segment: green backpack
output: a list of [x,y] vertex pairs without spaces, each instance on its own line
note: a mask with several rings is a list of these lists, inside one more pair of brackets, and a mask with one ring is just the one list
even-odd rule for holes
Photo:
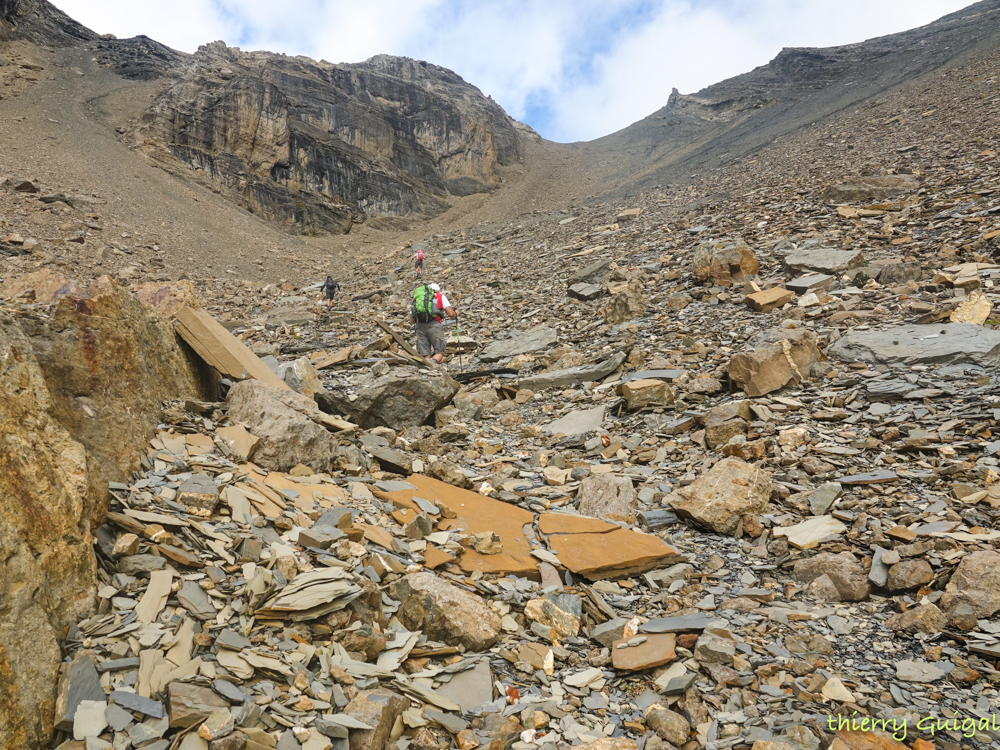
[[441,312],[437,303],[436,293],[428,286],[424,285],[414,290],[414,300],[412,308],[414,317],[417,322],[424,323],[428,323],[435,320],[439,317]]

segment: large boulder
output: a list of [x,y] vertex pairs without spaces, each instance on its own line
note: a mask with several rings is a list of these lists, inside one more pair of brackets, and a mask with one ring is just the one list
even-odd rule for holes
[[421,630],[428,638],[456,646],[460,645],[473,652],[485,651],[497,641],[500,633],[500,617],[478,597],[427,572],[419,572],[406,575],[392,585],[393,597],[402,603],[396,615],[409,630]]
[[873,364],[891,364],[903,367],[931,364],[948,365],[969,364],[992,369],[1000,364],[1000,331],[968,323],[943,323],[932,325],[908,325],[896,326],[883,330],[871,330],[851,332],[841,337],[827,351],[832,359],[847,362],[860,361]]
[[962,604],[971,605],[977,618],[988,618],[1000,609],[1000,553],[989,551],[978,551],[964,557],[951,577],[940,602],[941,608],[947,612]]
[[823,553],[796,561],[793,568],[793,575],[797,581],[810,584],[809,591],[815,595],[828,601],[862,601],[868,597],[870,588],[866,571],[858,560],[849,552],[836,553]]
[[138,448],[147,444],[160,420],[161,402],[180,397],[214,400],[211,377],[202,362],[180,344],[170,322],[132,297],[108,277],[100,277],[83,293],[59,295],[47,319],[32,317],[22,321],[52,397],[56,418],[87,448],[90,485],[104,499],[108,481],[121,480],[127,471],[138,468]]
[[339,442],[319,423],[322,415],[314,400],[292,391],[277,389],[255,380],[237,382],[231,389],[228,396],[230,420],[243,423],[249,431],[260,438],[260,443],[254,455],[254,463],[273,471],[287,471],[299,464],[303,464],[319,472],[328,470]]
[[363,428],[388,427],[397,431],[431,422],[435,411],[448,405],[462,386],[445,374],[431,370],[420,370],[409,367],[394,368],[389,374],[361,384],[357,387],[353,401],[344,393],[332,390],[317,394],[316,399],[322,409],[330,413],[343,415]]
[[728,366],[728,375],[733,382],[750,397],[758,397],[790,385],[794,385],[819,373],[819,363],[826,359],[818,345],[818,337],[810,331],[798,329],[774,329],[752,339],[749,343],[750,350],[736,354],[732,357]]
[[690,485],[681,488],[667,497],[666,501],[679,515],[720,534],[733,535],[739,531],[743,518],[748,515],[760,515],[767,507],[772,488],[770,473],[735,457],[727,457],[716,463],[709,472],[701,476]]
[[699,283],[710,281],[717,285],[728,286],[733,283],[741,284],[756,276],[759,270],[759,264],[751,249],[740,236],[733,240],[710,240],[701,243],[695,248],[692,263],[692,275],[695,281]]
[[66,626],[93,606],[96,572],[88,526],[95,499],[87,493],[86,451],[56,419],[56,410],[30,343],[13,316],[0,312],[0,389],[5,395],[0,401],[0,581],[0,748],[47,747],[54,721],[56,677],[62,660],[58,643]]

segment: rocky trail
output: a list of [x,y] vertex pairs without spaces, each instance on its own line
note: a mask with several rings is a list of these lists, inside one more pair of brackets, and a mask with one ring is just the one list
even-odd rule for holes
[[[267,269],[210,269],[159,247],[152,225],[115,207],[112,241],[101,191],[5,168],[0,194],[0,375],[0,435],[0,747],[116,749],[557,750],[723,750],[952,750],[1000,744],[1000,541],[999,330],[1000,165],[997,151],[1000,59],[989,52],[784,137],[740,163],[625,199],[529,213],[394,238],[390,251],[338,258],[342,289],[331,312],[316,299],[327,259],[269,259]],[[444,367],[413,357],[409,314],[416,249],[428,255],[422,282],[438,281],[460,314]],[[34,64],[11,53],[4,83],[24,98]]]

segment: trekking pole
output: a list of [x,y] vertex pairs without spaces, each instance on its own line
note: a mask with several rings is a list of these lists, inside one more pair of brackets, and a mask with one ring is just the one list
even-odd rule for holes
[[458,351],[460,364],[460,373],[464,372],[462,361],[462,349],[460,339],[460,320],[458,315],[456,312],[456,339],[458,347]]

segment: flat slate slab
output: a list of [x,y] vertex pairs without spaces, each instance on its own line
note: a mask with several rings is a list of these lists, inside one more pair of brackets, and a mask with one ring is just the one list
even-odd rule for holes
[[1000,365],[1000,331],[965,323],[949,323],[925,325],[903,325],[879,331],[872,330],[852,332],[838,339],[826,352],[831,359],[846,362],[860,361],[868,363],[908,366],[920,364],[968,364],[988,368]]
[[716,619],[710,615],[697,615],[690,615],[656,618],[640,625],[639,633],[672,633],[698,631],[703,630]]
[[819,247],[795,251],[786,256],[784,260],[785,272],[790,275],[802,274],[811,271],[819,273],[835,275],[843,273],[848,270],[862,266],[865,260],[863,252],[859,250],[839,250],[834,248]]
[[558,337],[555,330],[543,324],[524,332],[509,339],[492,342],[479,356],[482,361],[491,362],[518,355],[540,351],[550,348],[558,343]]
[[605,406],[600,406],[592,409],[573,411],[559,419],[555,420],[544,427],[544,432],[554,435],[562,433],[569,437],[588,433],[600,428],[605,416]]

